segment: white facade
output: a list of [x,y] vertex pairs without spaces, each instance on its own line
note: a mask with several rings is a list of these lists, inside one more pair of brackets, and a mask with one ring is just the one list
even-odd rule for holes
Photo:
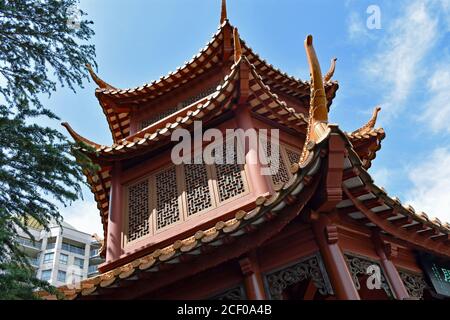
[[63,222],[60,226],[54,222],[48,231],[31,228],[28,229],[35,239],[35,244],[31,241],[29,236],[19,229],[19,241],[24,251],[30,259],[31,264],[36,268],[36,272],[37,278],[44,280],[55,286],[60,286],[78,282],[96,274],[97,267],[102,261],[98,254],[98,250],[100,245],[91,235],[77,230],[69,224]]

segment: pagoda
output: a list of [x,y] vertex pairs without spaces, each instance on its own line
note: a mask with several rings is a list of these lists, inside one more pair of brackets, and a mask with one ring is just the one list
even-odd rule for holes
[[[227,18],[226,2],[222,0],[220,27],[204,48],[187,63],[160,79],[136,88],[120,89],[104,81],[88,66],[91,76],[98,87],[95,93],[111,130],[113,144],[109,146],[97,144],[76,133],[67,123],[63,124],[85,155],[98,165],[98,170],[85,171],[99,210],[104,232],[103,254],[107,260],[100,268],[101,274],[75,285],[58,288],[65,299],[208,299],[239,300],[284,299],[288,300],[429,299],[449,297],[450,225],[405,205],[375,184],[368,171],[385,137],[384,129],[376,128],[377,108],[368,123],[351,133],[342,131],[338,125],[329,123],[328,114],[339,84],[332,80],[337,59],[332,59],[329,71],[323,76],[310,35],[305,39],[305,45],[311,76],[310,81],[303,81],[287,75],[264,60],[241,39],[237,30]],[[178,128],[193,132],[196,121],[201,121],[204,130],[215,128],[224,132],[228,129],[279,129],[279,145],[278,170],[271,175],[261,175],[264,166],[257,156],[257,151],[243,139],[236,147],[246,160],[245,164],[172,164],[171,151],[176,144],[170,137]]]

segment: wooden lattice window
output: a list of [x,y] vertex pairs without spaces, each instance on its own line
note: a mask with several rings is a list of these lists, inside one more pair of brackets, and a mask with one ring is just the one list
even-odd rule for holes
[[292,164],[300,162],[300,152],[296,151],[292,148],[282,144],[278,146],[279,154],[278,158],[272,159],[272,147],[270,139],[260,139],[260,147],[262,147],[263,154],[265,155],[268,160],[273,161],[269,165],[271,175],[270,177],[273,187],[276,187],[285,183],[290,180],[291,174],[290,169]]
[[[128,221],[127,242],[135,241],[149,234],[155,234],[192,217],[204,213],[221,205],[225,202],[231,201],[247,193],[249,189],[243,164],[225,164],[217,165],[191,164],[168,167],[149,175],[145,181],[132,184],[128,186]],[[242,152],[242,148],[237,143],[233,161],[237,162],[237,152]]]
[[128,240],[131,241],[138,239],[150,233],[149,220],[149,216],[150,212],[149,207],[149,183],[148,179],[142,181],[132,185],[128,187],[128,198],[127,200],[129,216],[128,223]]
[[[216,164],[215,169],[216,173],[219,202],[224,202],[246,192],[245,172],[242,164],[238,164],[238,154],[243,155],[243,150],[239,142],[231,144],[229,139],[223,146],[223,153],[226,164]],[[234,149],[229,150],[231,145]],[[227,154],[230,159],[226,159]],[[231,154],[234,156],[231,158]]]
[[177,222],[180,220],[180,210],[177,183],[177,176],[176,167],[173,166],[160,172],[155,175],[156,203],[156,228],[160,229]]
[[208,170],[207,166],[202,164],[190,164],[184,166],[185,187],[187,211],[187,215],[191,216],[208,209],[213,206],[213,195],[211,191],[211,185],[209,177]]

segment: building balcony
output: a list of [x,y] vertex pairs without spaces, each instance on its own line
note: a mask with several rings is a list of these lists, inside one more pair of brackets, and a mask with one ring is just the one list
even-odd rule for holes
[[39,241],[33,241],[30,239],[22,238],[18,238],[17,241],[24,249],[27,249],[27,251],[35,251],[33,252],[40,251],[41,249],[41,245],[43,244]]

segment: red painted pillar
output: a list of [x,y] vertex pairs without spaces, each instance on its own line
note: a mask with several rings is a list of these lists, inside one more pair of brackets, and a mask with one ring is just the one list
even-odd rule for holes
[[122,241],[123,219],[123,197],[121,181],[121,172],[122,170],[120,162],[115,162],[112,169],[111,178],[110,207],[109,211],[108,226],[107,248],[106,259],[106,263],[118,260],[122,252]]
[[259,264],[256,253],[254,251],[239,261],[244,278],[244,283],[246,291],[247,297],[250,300],[265,300],[266,298],[262,277],[260,270]]
[[322,216],[312,222],[314,233],[329,277],[336,295],[339,300],[360,300],[360,297],[354,283],[343,254],[338,244],[338,235],[336,226],[331,225],[326,217]]
[[[270,188],[266,176],[261,175],[262,169],[258,154],[258,148],[254,148],[254,144],[250,143],[246,144],[245,141],[242,141],[243,145],[245,145],[245,153],[246,165],[253,190],[256,195],[261,196],[269,193],[271,189]],[[245,105],[238,105],[235,111],[236,119],[237,124],[239,128],[245,130],[254,129],[253,122],[248,107]]]
[[385,274],[394,293],[396,298],[400,300],[409,299],[410,297],[398,272],[396,268],[392,262],[386,255],[385,246],[379,234],[380,233],[375,233],[372,237],[375,247],[378,256],[379,256],[382,267]]

